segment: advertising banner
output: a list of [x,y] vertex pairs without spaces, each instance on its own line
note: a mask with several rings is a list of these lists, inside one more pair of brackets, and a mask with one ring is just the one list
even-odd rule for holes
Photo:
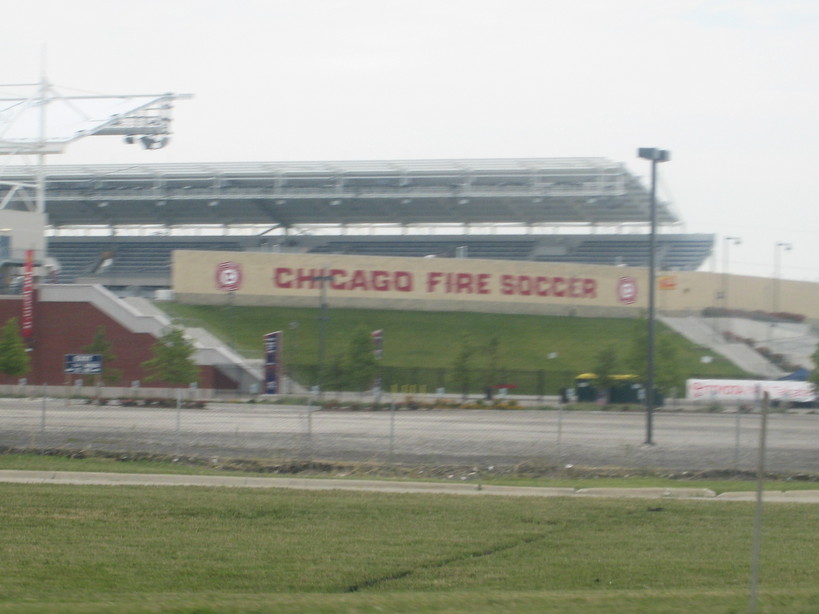
[[796,402],[809,402],[814,400],[816,396],[813,385],[809,382],[778,380],[727,380],[688,379],[686,387],[686,398],[693,400],[748,402],[761,398],[763,393],[767,392],[772,401]]
[[102,374],[103,358],[101,354],[66,354],[64,360],[64,372],[67,374],[87,375],[96,374]]
[[281,363],[282,331],[277,331],[263,335],[265,360],[264,367],[265,394],[279,394],[281,390],[280,373],[281,375]]

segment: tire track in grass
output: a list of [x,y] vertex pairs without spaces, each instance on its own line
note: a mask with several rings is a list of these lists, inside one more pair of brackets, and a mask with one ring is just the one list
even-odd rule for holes
[[351,593],[376,587],[389,582],[406,578],[419,571],[444,568],[449,565],[472,559],[477,559],[495,555],[519,547],[545,540],[550,534],[543,534],[523,538],[514,542],[483,550],[475,551],[420,565],[412,569],[404,570],[383,576],[369,579],[359,583],[353,584],[343,589],[342,592]]

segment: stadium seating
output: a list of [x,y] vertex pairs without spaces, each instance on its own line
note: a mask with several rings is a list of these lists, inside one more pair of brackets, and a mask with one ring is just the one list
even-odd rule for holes
[[[183,249],[229,251],[282,251],[294,253],[334,254],[401,257],[466,257],[470,258],[633,266],[648,266],[649,240],[647,235],[444,235],[439,236],[398,235],[394,236],[303,236],[287,238],[232,237],[51,237],[48,242],[49,254],[57,259],[61,266],[59,277],[60,283],[71,283],[80,278],[87,281],[97,276],[109,285],[111,278],[118,278],[124,285],[129,277],[150,276],[170,283],[170,265],[173,251]],[[714,238],[710,235],[675,234],[657,236],[657,264],[663,270],[697,270],[711,253]]]

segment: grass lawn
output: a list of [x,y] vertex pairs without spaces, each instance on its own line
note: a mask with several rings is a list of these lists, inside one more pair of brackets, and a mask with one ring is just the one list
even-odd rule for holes
[[[346,309],[331,309],[328,325],[328,356],[344,350],[353,334],[359,328],[384,330],[384,364],[388,366],[450,368],[465,336],[478,346],[482,340],[498,337],[500,345],[500,368],[508,369],[560,371],[575,375],[593,370],[600,350],[615,344],[622,351],[630,345],[635,322],[627,318],[589,318],[529,315]],[[249,356],[260,358],[262,351],[261,336],[276,329],[284,331],[286,359],[297,364],[312,364],[317,360],[319,310],[304,308],[209,306],[161,302],[156,304],[186,326],[203,326]],[[744,372],[719,355],[714,355],[712,363],[704,364],[700,360],[703,354],[713,354],[670,331],[679,354],[683,375],[741,377]],[[658,335],[669,330],[658,323]],[[299,323],[294,331],[289,325],[293,322]],[[556,358],[548,359],[549,354],[557,354]]]
[[[176,613],[271,612],[644,612],[739,612],[746,611],[754,505],[742,503],[667,501],[545,499],[277,490],[0,484],[0,612],[172,612]],[[815,530],[815,506],[770,504],[765,511],[760,612],[815,613],[819,607],[819,589],[814,576],[819,563],[819,534]]]

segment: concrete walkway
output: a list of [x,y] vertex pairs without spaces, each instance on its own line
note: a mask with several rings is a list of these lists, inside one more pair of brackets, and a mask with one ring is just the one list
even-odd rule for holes
[[[237,488],[284,488],[308,490],[340,490],[391,493],[409,493],[545,497],[594,497],[726,501],[756,501],[756,492],[729,492],[718,495],[710,489],[685,487],[675,488],[560,488],[481,485],[476,483],[445,483],[332,479],[274,478],[161,474],[105,473],[46,471],[0,470],[0,482],[38,484],[168,486],[226,487]],[[768,503],[819,503],[819,490],[798,490],[794,491],[764,491],[764,501]]]

